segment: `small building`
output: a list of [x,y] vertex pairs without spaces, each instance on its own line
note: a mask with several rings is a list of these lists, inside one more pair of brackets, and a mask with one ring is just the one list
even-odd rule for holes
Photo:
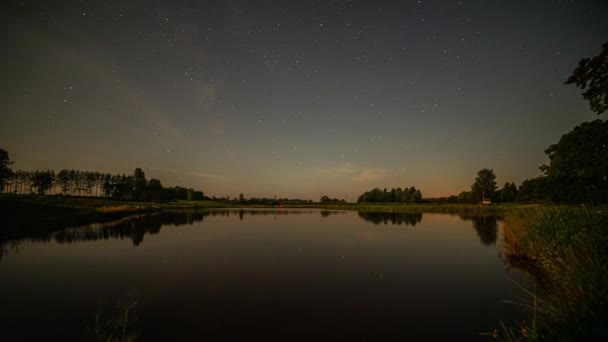
[[484,205],[491,205],[491,199],[485,198],[483,199],[481,204]]

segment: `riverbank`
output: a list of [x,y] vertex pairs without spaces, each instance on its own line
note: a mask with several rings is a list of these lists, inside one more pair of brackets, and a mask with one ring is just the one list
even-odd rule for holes
[[534,289],[522,289],[521,305],[531,310],[531,324],[524,328],[505,328],[505,340],[542,340],[593,340],[600,336],[608,339],[608,328],[604,325],[608,317],[608,237],[608,212],[606,207],[597,208],[573,207],[546,207],[542,208],[514,210],[506,214],[504,222],[504,252],[508,264],[525,270],[534,275],[542,293],[538,295]]

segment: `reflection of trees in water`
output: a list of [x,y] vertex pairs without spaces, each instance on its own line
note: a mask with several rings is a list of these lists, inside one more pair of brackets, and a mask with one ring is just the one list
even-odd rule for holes
[[48,243],[51,239],[50,235],[45,237],[40,237],[26,238],[18,240],[14,240],[4,241],[0,240],[0,261],[2,261],[2,257],[10,252],[17,254],[20,252],[19,247],[22,242],[43,242]]
[[478,216],[463,214],[459,216],[464,220],[468,220],[473,222],[473,227],[476,231],[478,235],[481,242],[486,245],[493,245],[496,243],[498,235],[498,220],[501,218],[497,216]]
[[257,216],[260,215],[266,216],[271,215],[275,216],[292,214],[311,213],[312,211],[263,210],[262,210],[216,210],[212,211],[190,212],[162,212],[158,214],[132,217],[121,220],[108,223],[99,223],[77,228],[67,229],[53,234],[53,238],[59,243],[69,243],[83,241],[88,241],[131,238],[133,242],[133,245],[137,246],[142,243],[146,233],[152,235],[159,233],[163,225],[170,225],[174,226],[189,225],[203,220],[205,216],[216,217],[223,217],[238,216],[241,221],[245,215]]
[[174,226],[189,225],[203,220],[205,216],[218,217],[228,217],[237,216],[241,221],[246,216],[279,216],[299,214],[311,214],[317,212],[312,210],[260,209],[223,209],[219,210],[191,211],[165,211],[155,214],[144,215],[127,217],[116,221],[90,224],[74,228],[69,228],[49,234],[33,236],[16,240],[0,241],[0,261],[10,248],[16,250],[19,244],[26,241],[41,242],[49,242],[54,239],[57,243],[73,243],[85,241],[91,241],[115,239],[131,239],[134,246],[141,245],[146,234],[158,234],[163,226],[170,225]]
[[326,217],[330,216],[332,213],[331,211],[325,210],[321,210],[320,213],[321,216],[325,218]]
[[332,215],[342,214],[346,213],[344,211],[330,210],[320,210],[320,215],[324,218],[328,217]]
[[164,212],[157,214],[126,218],[122,220],[106,223],[93,224],[77,228],[67,229],[53,234],[53,238],[59,243],[70,243],[84,241],[90,241],[114,239],[122,239],[129,238],[133,241],[133,245],[137,246],[142,243],[145,234],[153,235],[159,233],[163,225],[169,225],[176,226],[193,224],[195,222],[203,220],[204,216],[210,215],[208,212],[197,212],[179,213]]
[[358,212],[359,217],[360,217],[366,221],[376,224],[384,223],[386,226],[389,222],[394,225],[402,225],[402,224],[414,226],[422,221],[422,213],[393,213],[371,212]]
[[[280,210],[272,209],[268,210],[264,209],[239,209],[237,210],[223,210],[231,214],[242,213],[246,214],[250,216],[266,216],[270,215],[273,216],[288,215],[307,214],[311,214],[316,211],[310,210],[298,210],[278,209]],[[219,213],[222,211],[212,212],[213,213]]]

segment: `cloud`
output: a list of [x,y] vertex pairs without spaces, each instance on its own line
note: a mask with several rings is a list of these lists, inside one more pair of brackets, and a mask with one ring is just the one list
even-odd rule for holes
[[316,167],[313,171],[316,175],[323,177],[327,177],[331,178],[348,176],[352,175],[357,172],[358,168],[354,165],[350,163],[339,164],[341,165],[328,166]]
[[383,178],[388,174],[388,170],[378,168],[380,169],[364,169],[353,179],[360,182],[366,182],[378,180]]
[[184,171],[176,169],[169,168],[153,167],[147,167],[151,170],[157,171],[177,174],[187,176],[191,176],[205,178],[209,179],[224,180],[228,178],[224,175],[220,174],[214,174],[199,172]]
[[352,180],[352,181],[363,182],[375,181],[383,178],[387,176],[389,172],[389,170],[381,168],[368,168],[350,163],[344,163],[337,165],[319,167],[313,170],[315,176],[327,178],[346,178]]

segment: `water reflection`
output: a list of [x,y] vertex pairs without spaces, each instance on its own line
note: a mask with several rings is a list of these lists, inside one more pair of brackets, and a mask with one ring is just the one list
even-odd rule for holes
[[[82,340],[80,333],[96,311],[95,298],[122,298],[130,288],[138,288],[138,312],[143,318],[136,326],[148,340],[213,340],[215,336],[236,339],[264,336],[268,340],[285,340],[302,333],[305,340],[327,339],[328,331],[345,340],[356,340],[367,337],[405,339],[418,335],[432,341],[442,334],[474,337],[480,331],[491,331],[496,325],[496,317],[509,321],[518,309],[496,305],[510,296],[510,284],[505,278],[506,271],[495,246],[486,247],[482,242],[493,240],[475,232],[492,232],[493,219],[441,214],[371,213],[325,210],[230,209],[224,210],[179,211],[132,217],[117,221],[68,229],[39,239],[51,243],[18,243],[22,255],[15,255],[10,244],[0,266],[0,293],[4,294],[0,316],[0,328],[24,331],[24,339],[39,340],[38,332],[57,340]],[[61,327],[78,327],[68,331]]]
[[274,216],[300,214],[310,214],[314,211],[306,210],[271,210],[257,209],[255,210],[221,210],[194,212],[162,212],[158,214],[133,217],[126,218],[121,220],[108,223],[102,223],[92,224],[82,227],[68,229],[52,234],[53,238],[59,243],[70,243],[82,241],[89,241],[130,238],[134,246],[138,246],[143,242],[145,234],[153,235],[159,233],[162,226],[167,225],[176,226],[191,225],[195,222],[203,221],[206,216],[214,217],[218,216],[222,217],[238,216],[241,221],[243,220],[245,215],[256,216]]
[[459,214],[460,218],[468,221],[472,221],[473,227],[476,231],[478,235],[481,242],[485,245],[495,245],[498,237],[498,220],[501,218],[497,216],[481,216],[477,215]]
[[[8,250],[15,250],[20,242],[49,242],[53,240],[61,244],[65,243],[69,244],[77,242],[116,239],[131,239],[134,246],[139,246],[143,241],[146,234],[153,235],[159,233],[162,226],[168,225],[173,226],[191,225],[195,222],[203,221],[204,217],[226,217],[237,216],[242,222],[245,216],[275,216],[313,214],[316,210],[282,209],[260,209],[234,209],[202,211],[168,211],[152,214],[130,216],[115,221],[89,224],[72,228],[68,228],[48,234],[34,234],[29,237],[16,240],[0,241],[0,262]],[[341,212],[323,210],[320,215],[324,218]]]
[[[324,219],[337,214],[347,215],[349,212],[333,210],[281,209],[261,209],[234,209],[199,211],[167,211],[155,214],[126,217],[120,220],[103,223],[95,223],[74,228],[69,228],[46,235],[34,236],[20,240],[0,241],[0,260],[10,250],[17,250],[18,243],[26,241],[45,242],[55,241],[60,244],[69,244],[78,242],[117,239],[130,239],[134,247],[142,244],[146,234],[153,235],[158,234],[163,226],[174,226],[191,225],[196,222],[203,221],[205,217],[237,217],[242,222],[246,216],[274,216],[319,214]],[[358,217],[375,225],[398,225],[415,226],[421,223],[423,213],[396,213],[358,212]],[[495,245],[498,235],[498,216],[477,216],[460,213],[459,217],[463,220],[471,222],[482,244],[487,245]]]
[[389,222],[394,225],[402,225],[402,224],[414,226],[422,221],[422,213],[390,213],[368,212],[358,212],[359,217],[367,221],[377,225],[383,223],[387,225]]

